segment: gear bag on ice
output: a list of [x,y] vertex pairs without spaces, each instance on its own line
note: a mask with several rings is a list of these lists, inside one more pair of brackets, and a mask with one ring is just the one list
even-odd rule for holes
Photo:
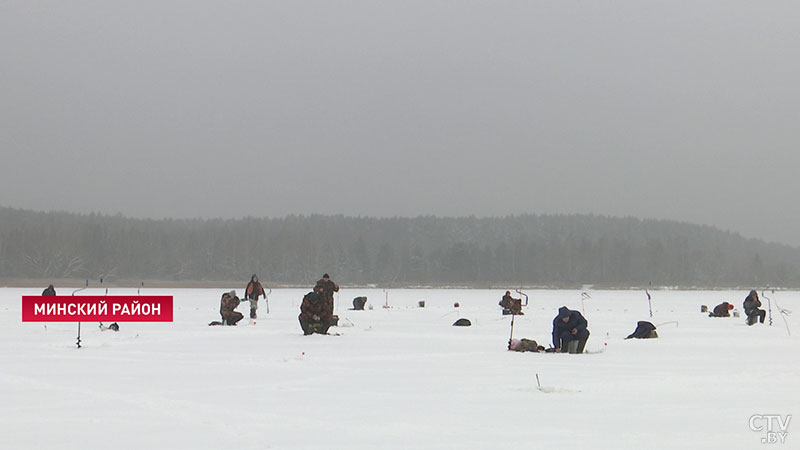
[[639,321],[636,328],[633,333],[626,337],[626,339],[636,338],[637,339],[641,339],[658,338],[655,325],[650,322],[646,321]]

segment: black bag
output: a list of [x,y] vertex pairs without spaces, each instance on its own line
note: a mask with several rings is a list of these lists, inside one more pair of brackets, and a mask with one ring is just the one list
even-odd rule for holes
[[657,337],[657,333],[655,336],[652,335],[656,328],[652,323],[645,321],[637,321],[637,327],[634,332],[625,338],[626,339],[634,338],[641,339],[646,338]]
[[455,323],[454,321],[453,326],[471,326],[471,322],[468,319],[464,318],[459,318]]

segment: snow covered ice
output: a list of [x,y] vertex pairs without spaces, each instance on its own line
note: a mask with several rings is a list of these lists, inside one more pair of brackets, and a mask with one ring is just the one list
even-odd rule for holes
[[[497,303],[505,290],[389,290],[389,309],[383,308],[385,293],[379,289],[341,288],[337,309],[342,326],[330,328],[341,336],[303,336],[296,318],[305,289],[278,289],[269,296],[269,315],[262,299],[256,324],[246,318],[236,327],[208,327],[208,322],[219,319],[219,296],[231,287],[215,289],[147,289],[146,294],[175,296],[174,323],[120,323],[120,332],[101,331],[96,323],[82,323],[82,349],[76,349],[76,323],[21,323],[21,295],[38,295],[42,289],[0,288],[0,449],[58,448],[173,449],[528,449],[532,448],[645,449],[759,449],[767,431],[751,431],[748,420],[755,414],[793,415],[800,405],[800,328],[790,337],[774,302],[772,306],[773,325],[746,326],[743,318],[708,318],[699,308],[727,301],[739,308],[748,291],[652,291],[654,316],[651,320],[644,291],[589,291],[592,297],[584,302],[591,335],[584,356],[506,352],[511,316],[502,316]],[[531,290],[526,315],[515,318],[514,335],[549,345],[552,320],[559,305],[581,310],[581,291]],[[660,324],[656,340],[624,340],[640,319]],[[800,293],[779,291],[770,296],[788,310],[800,310]],[[800,448],[800,425],[790,424],[784,448]],[[373,310],[349,311],[353,297],[366,295]],[[450,326],[460,316],[472,320],[472,327]],[[135,295],[136,289],[110,289],[109,295]],[[102,294],[98,288],[80,294]]]

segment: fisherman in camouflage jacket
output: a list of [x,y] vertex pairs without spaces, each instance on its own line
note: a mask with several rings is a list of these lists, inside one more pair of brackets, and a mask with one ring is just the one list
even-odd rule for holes
[[222,319],[222,323],[225,325],[234,325],[244,317],[242,313],[235,311],[235,308],[239,306],[240,300],[236,295],[235,291],[232,290],[223,294],[221,299],[220,308],[220,312]]
[[329,274],[325,273],[322,278],[323,279],[318,280],[315,286],[314,291],[320,292],[319,289],[322,288],[321,294],[325,300],[329,303],[331,310],[333,310],[334,300],[334,293],[339,291],[339,286],[334,282],[330,278]]
[[298,317],[302,329],[305,335],[309,335],[313,333],[326,334],[330,325],[332,310],[331,305],[325,297],[323,287],[317,286],[314,291],[309,293],[304,296],[301,306],[301,312]]

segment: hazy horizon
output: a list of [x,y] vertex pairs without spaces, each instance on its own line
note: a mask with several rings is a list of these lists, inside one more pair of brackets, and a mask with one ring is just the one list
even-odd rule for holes
[[618,216],[606,214],[584,213],[522,213],[499,215],[453,215],[449,216],[430,214],[384,216],[368,215],[335,214],[309,213],[292,213],[280,216],[259,216],[233,217],[208,217],[194,216],[180,217],[132,216],[117,212],[88,211],[84,212],[62,210],[64,209],[40,210],[34,210],[27,208],[17,208],[4,205],[0,205],[0,209],[5,207],[29,211],[36,213],[62,213],[82,215],[88,215],[95,214],[110,217],[123,216],[121,217],[137,220],[167,221],[172,220],[242,220],[246,218],[263,219],[285,219],[293,216],[306,217],[318,216],[327,217],[342,216],[346,218],[383,219],[413,219],[421,217],[432,217],[438,219],[461,219],[473,217],[479,219],[502,219],[508,217],[539,216],[586,216],[603,217],[617,219],[626,219],[631,218],[643,221],[664,221],[682,224],[711,227],[720,231],[732,233],[739,235],[745,239],[754,239],[762,241],[768,244],[777,244],[800,249],[800,245],[793,245],[765,239],[755,236],[749,236],[738,231],[707,224],[701,224],[664,218],[638,217],[630,215]]
[[793,2],[702,1],[698,2],[527,2],[523,3],[443,2],[245,2],[233,4],[182,0],[164,3],[4,2],[0,6],[0,139],[0,205],[31,210],[115,214],[136,218],[204,218],[283,217],[294,213],[401,218],[421,215],[495,217],[525,214],[582,214],[676,221],[710,226],[767,241],[800,246],[800,209],[793,206],[799,189],[800,137],[800,59],[800,5]]

